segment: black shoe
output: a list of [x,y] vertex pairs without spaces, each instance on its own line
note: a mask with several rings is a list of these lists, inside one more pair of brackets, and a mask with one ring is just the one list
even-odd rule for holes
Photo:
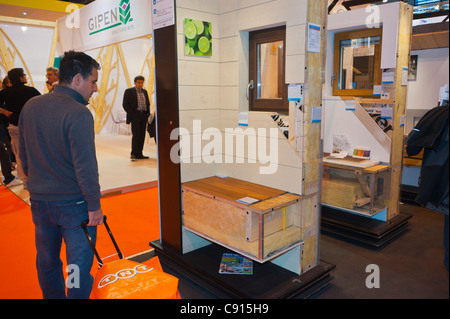
[[9,177],[4,179],[3,183],[5,186],[9,184],[10,183],[15,180],[15,176],[13,175],[12,175]]
[[137,159],[137,157],[133,155],[130,156],[131,161],[136,161]]
[[141,156],[137,156],[136,159],[149,159],[149,157],[147,156],[139,155]]

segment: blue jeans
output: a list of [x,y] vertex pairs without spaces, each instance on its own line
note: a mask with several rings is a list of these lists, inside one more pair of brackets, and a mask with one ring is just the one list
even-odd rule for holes
[[[39,283],[43,294],[44,299],[66,299],[66,288],[60,255],[63,238],[66,246],[67,265],[72,266],[67,268],[70,279],[67,289],[67,298],[74,299],[87,299],[90,295],[94,279],[90,273],[92,267],[94,254],[81,226],[82,221],[88,219],[87,203],[82,199],[66,201],[48,202],[30,200],[33,220],[35,227],[35,241],[37,252],[36,263]],[[88,227],[88,230],[95,244],[97,233],[97,227]]]

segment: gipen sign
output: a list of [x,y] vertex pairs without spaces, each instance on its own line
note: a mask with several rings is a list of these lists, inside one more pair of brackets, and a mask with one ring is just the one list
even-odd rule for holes
[[121,26],[133,21],[130,8],[131,8],[130,0],[121,0],[119,6],[115,8],[106,11],[93,17],[88,20],[88,26],[90,31],[89,35],[91,35],[113,28]]
[[122,42],[152,34],[151,5],[151,0],[97,0],[81,8],[58,20],[59,36],[59,40],[62,52],[70,50],[85,51],[102,47]]

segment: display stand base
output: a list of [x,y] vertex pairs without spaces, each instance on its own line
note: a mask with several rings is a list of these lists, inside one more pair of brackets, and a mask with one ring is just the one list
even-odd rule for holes
[[161,244],[160,240],[150,242],[161,262],[197,284],[219,298],[270,299],[307,298],[330,283],[335,278],[330,274],[336,266],[322,260],[319,265],[301,275],[296,274],[270,262],[263,263],[253,262],[253,275],[218,274],[222,254],[231,251],[219,245],[213,244],[203,247],[185,254],[181,254]]
[[411,215],[400,213],[388,221],[382,221],[361,216],[345,212],[325,206],[322,206],[321,229],[324,232],[329,233],[343,237],[376,247],[380,247],[408,230],[408,221]]
[[401,201],[410,204],[415,205],[419,205],[415,200],[416,196],[417,198],[418,191],[418,187],[406,185],[401,185]]

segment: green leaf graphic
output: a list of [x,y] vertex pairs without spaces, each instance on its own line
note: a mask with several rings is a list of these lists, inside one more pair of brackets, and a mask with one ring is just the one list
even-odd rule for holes
[[124,24],[126,24],[133,19],[131,19],[130,5],[129,0],[121,0],[120,4],[119,5],[119,9],[120,21]]

